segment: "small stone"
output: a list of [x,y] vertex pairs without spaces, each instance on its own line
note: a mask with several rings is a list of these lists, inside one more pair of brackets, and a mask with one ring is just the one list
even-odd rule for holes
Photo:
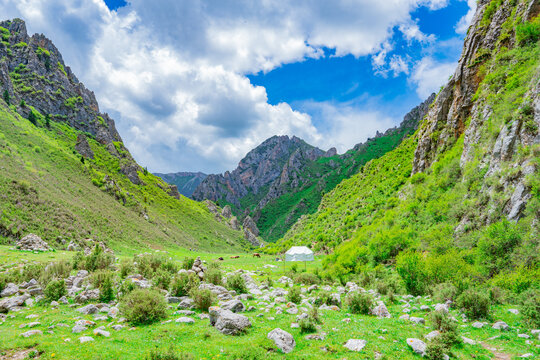
[[509,312],[515,315],[518,315],[519,314],[519,310],[517,309],[508,309]]
[[431,341],[432,340],[441,334],[440,333],[440,332],[436,330],[433,331],[425,335],[424,338],[426,338],[426,339]]
[[509,330],[509,326],[504,322],[503,321],[499,321],[495,323],[494,324],[492,327],[493,329],[502,330],[504,331]]
[[521,338],[529,339],[530,337],[529,335],[525,334],[519,334],[517,335],[520,339]]
[[284,353],[290,353],[295,348],[296,344],[295,340],[291,334],[279,328],[277,328],[268,333],[267,338],[274,341],[277,347]]
[[182,323],[191,324],[195,323],[195,320],[191,318],[187,317],[181,317],[175,320],[176,323]]
[[25,332],[19,335],[26,338],[27,338],[34,335],[41,335],[44,333],[40,330],[32,330]]
[[484,327],[485,325],[485,323],[479,322],[474,322],[474,323],[470,325],[473,327],[479,329]]
[[110,337],[110,332],[103,330],[105,329],[98,328],[96,329],[94,329],[93,334],[97,336]]
[[415,323],[418,324],[425,324],[425,320],[424,318],[416,317],[410,317],[410,321]]
[[477,344],[475,343],[477,342],[469,338],[462,336],[462,339],[465,344],[473,345]]
[[92,342],[95,340],[92,337],[88,336],[83,336],[79,338],[80,343]]

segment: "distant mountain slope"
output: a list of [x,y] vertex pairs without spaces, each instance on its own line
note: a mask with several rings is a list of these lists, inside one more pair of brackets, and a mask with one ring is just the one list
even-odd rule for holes
[[177,186],[179,193],[187,197],[190,197],[198,186],[208,175],[204,174],[200,172],[195,173],[191,172],[180,172],[176,173],[169,173],[165,174],[159,173],[155,173],[155,175],[160,177],[169,184]]
[[424,117],[435,97],[434,94],[406,115],[400,126],[388,130],[384,133],[377,133],[376,137],[356,146],[345,154],[339,156],[333,148],[326,152],[309,145],[297,137],[275,136],[267,140],[247,154],[236,170],[220,175],[211,175],[200,184],[193,194],[193,198],[198,200],[209,199],[222,205],[229,204],[240,218],[249,214],[255,220],[264,240],[276,242],[301,216],[315,212],[323,195],[332,189],[343,180],[353,175],[368,161],[381,156],[394,148],[406,137],[415,131],[420,120]]
[[540,164],[540,4],[535,0],[481,1],[466,38],[462,55],[454,75],[438,95],[417,132],[392,151],[368,163],[357,175],[345,180],[323,198],[317,212],[300,220],[271,251],[283,251],[291,245],[306,244],[315,250],[332,254],[324,263],[330,276],[339,277],[351,273],[358,273],[378,265],[395,265],[410,292],[421,293],[438,283],[450,282],[461,291],[476,283],[488,281],[493,285],[520,293],[530,287],[540,288],[540,180],[538,171]]
[[212,250],[233,250],[247,246],[240,229],[234,230],[211,213],[205,205],[180,196],[174,186],[170,186],[157,177],[144,171],[132,158],[114,127],[114,121],[100,111],[93,94],[80,83],[65,64],[54,45],[42,35],[27,36],[25,23],[19,19],[1,22],[0,75],[2,97],[0,102],[0,242],[4,243],[32,232],[37,234],[56,248],[65,248],[71,240],[83,246],[89,238],[101,241],[118,250],[132,251],[137,248],[181,246]]

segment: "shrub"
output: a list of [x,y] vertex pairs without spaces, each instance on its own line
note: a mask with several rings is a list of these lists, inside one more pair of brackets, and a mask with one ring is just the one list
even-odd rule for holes
[[50,263],[43,268],[42,265],[38,265],[39,270],[40,268],[40,273],[36,279],[43,285],[48,284],[52,279],[57,278],[65,278],[69,276],[72,268],[69,262],[65,261],[54,262]]
[[248,292],[246,284],[244,278],[240,275],[242,274],[233,274],[227,278],[227,287],[231,290],[235,290],[238,294],[246,293]]
[[540,289],[529,289],[522,294],[522,302],[520,307],[520,311],[524,320],[525,324],[531,328],[538,329],[540,326]]
[[536,43],[540,38],[540,17],[538,17],[531,22],[527,22],[523,24],[519,24],[516,28],[516,39],[519,45],[523,45],[532,44]]
[[456,321],[455,323],[446,312],[442,311],[435,311],[430,314],[430,319],[432,323],[433,328],[441,333],[441,335],[439,335],[445,344],[450,347],[454,344],[460,342],[460,338],[458,333]]
[[167,304],[162,294],[158,290],[150,289],[136,289],[125,296],[120,305],[121,310],[127,320],[133,324],[148,324],[167,318]]
[[135,260],[137,263],[137,268],[138,272],[147,278],[152,278],[156,272],[160,269],[168,272],[172,274],[177,272],[177,266],[171,261],[162,256],[154,254],[149,254],[147,253],[142,255],[136,256]]
[[301,291],[299,287],[293,287],[289,289],[287,296],[288,300],[293,303],[298,304],[300,303],[302,299],[301,296]]
[[316,284],[320,284],[320,278],[315,275],[316,274],[309,273],[305,272],[307,273],[301,273],[294,276],[294,283],[299,284],[312,285]]
[[209,267],[205,273],[205,281],[209,283],[211,283],[215,285],[222,285],[222,271],[217,268],[213,267]]
[[358,292],[354,292],[349,294],[347,298],[347,304],[350,312],[354,314],[365,314],[365,315],[369,314],[373,305],[373,300],[372,296],[367,293]]
[[421,254],[413,251],[406,251],[400,253],[396,258],[396,269],[398,273],[402,278],[405,284],[406,289],[413,295],[419,295],[423,294],[425,287],[425,283],[427,279],[427,275],[425,262]]
[[109,302],[113,300],[114,300],[115,296],[114,292],[113,283],[112,277],[107,277],[102,284],[100,288],[100,298],[99,298],[101,302]]
[[216,297],[214,293],[207,289],[191,289],[190,296],[193,300],[196,308],[202,311],[208,311],[209,307],[213,305],[216,301]]
[[458,290],[452,283],[445,283],[437,284],[433,289],[432,294],[435,301],[442,303],[448,301],[446,300],[451,300],[451,301],[455,300]]
[[315,299],[314,303],[316,306],[320,306],[324,304],[329,305],[333,304],[332,303],[332,294],[328,291],[324,291],[324,290],[320,292],[319,293]]
[[504,221],[492,224],[485,230],[484,235],[478,242],[479,258],[482,259],[484,267],[488,270],[490,276],[492,277],[503,269],[507,268],[510,263],[510,256],[513,250],[521,241],[521,236],[516,225],[504,220]]
[[161,268],[160,268],[154,273],[153,280],[153,281],[156,287],[158,287],[162,289],[168,289],[171,282],[172,277],[170,273],[166,271]]
[[463,309],[467,316],[472,319],[476,319],[485,318],[489,315],[490,305],[490,299],[487,293],[472,288],[465,291],[458,297],[456,302],[459,308]]
[[123,259],[120,263],[120,274],[121,278],[125,278],[126,277],[132,273],[134,268],[133,263],[131,260],[127,259]]
[[188,257],[184,257],[181,267],[182,267],[182,269],[188,270],[192,269],[195,259],[193,258]]
[[425,358],[429,360],[441,360],[445,358],[445,356],[444,356],[449,349],[448,348],[440,338],[440,335],[427,343],[426,349],[424,357]]
[[170,289],[171,295],[176,296],[187,296],[191,290],[198,287],[200,281],[197,275],[190,273],[191,274],[185,273],[178,273],[172,280],[170,285]]
[[56,301],[67,294],[66,286],[64,281],[65,280],[62,279],[58,280],[54,280],[50,281],[44,290],[44,294],[45,298],[49,301]]
[[173,348],[171,348],[167,351],[161,351],[155,350],[151,351],[149,355],[146,358],[146,360],[194,360],[194,358],[191,354],[185,353],[180,353],[176,352]]
[[309,333],[316,332],[317,328],[316,325],[320,323],[321,323],[317,308],[313,307],[308,313],[307,317],[303,318],[299,321],[299,325],[302,333]]
[[87,256],[80,252],[77,259],[73,261],[77,266],[76,268],[80,269],[84,269],[90,272],[98,270],[108,269],[114,262],[114,255],[104,252],[102,248],[97,243],[92,252]]

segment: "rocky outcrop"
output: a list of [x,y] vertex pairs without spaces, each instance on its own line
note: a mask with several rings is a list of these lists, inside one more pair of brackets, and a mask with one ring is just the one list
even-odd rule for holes
[[28,251],[49,251],[50,249],[49,245],[38,236],[34,234],[29,234],[24,237],[16,242],[16,246],[19,250]]
[[77,142],[75,146],[75,150],[84,157],[89,159],[93,159],[94,158],[94,154],[88,142],[87,137],[83,134],[78,134],[77,137]]

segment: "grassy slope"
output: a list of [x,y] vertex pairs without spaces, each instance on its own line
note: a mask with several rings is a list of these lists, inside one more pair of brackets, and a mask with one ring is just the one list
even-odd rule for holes
[[[485,178],[487,168],[481,162],[491,150],[501,128],[511,125],[513,121],[522,121],[525,127],[535,127],[522,106],[528,101],[527,93],[539,78],[540,48],[537,42],[509,50],[503,47],[478,70],[485,76],[474,99],[485,102],[493,109],[493,113],[483,124],[481,138],[476,142],[474,159],[460,169],[460,159],[463,148],[463,138],[459,138],[452,147],[442,153],[432,167],[425,172],[410,177],[411,167],[416,141],[414,137],[401,144],[397,149],[366,165],[361,173],[343,182],[324,198],[318,212],[299,222],[287,234],[276,249],[283,249],[292,244],[312,244],[315,249],[331,251],[335,247],[335,253],[327,259],[327,269],[334,275],[358,272],[370,265],[394,263],[396,255],[406,249],[423,251],[425,255],[424,273],[426,284],[450,281],[462,286],[463,282],[483,280],[493,277],[496,284],[520,292],[530,286],[539,286],[538,253],[538,221],[540,182],[537,172],[525,178],[533,196],[518,224],[506,223],[501,209],[513,193],[503,192],[500,185],[509,180],[522,169],[513,165],[528,160],[540,167],[540,150],[538,145],[522,147],[512,159],[501,164],[501,170]],[[459,222],[464,216],[470,220],[463,233],[453,233]],[[517,22],[506,24],[501,36],[508,36],[508,30],[517,26]]]
[[[257,223],[263,238],[267,241],[273,242],[281,238],[302,215],[312,214],[316,211],[324,195],[335,188],[340,182],[358,172],[361,167],[371,160],[378,158],[397,147],[405,136],[410,134],[414,130],[406,128],[399,131],[369,140],[356,151],[352,150],[348,153],[349,157],[345,158],[338,156],[319,159],[306,168],[301,177],[315,180],[297,189],[290,189],[285,194],[270,202],[261,210],[261,216]],[[330,166],[329,161],[333,161],[336,165]]]
[[[234,251],[240,249],[243,243],[241,234],[215,221],[204,205],[183,197],[179,200],[172,198],[157,185],[167,188],[162,180],[150,174],[139,174],[145,185],[136,186],[118,172],[120,161],[108,153],[104,147],[94,140],[88,139],[96,157],[82,164],[74,149],[77,135],[76,131],[66,125],[53,122],[49,131],[41,121],[37,127],[8,108],[0,100],[0,235],[7,237],[17,237],[32,232],[41,236],[53,246],[63,247],[54,241],[60,238],[78,241],[88,238],[104,241],[116,250],[131,251],[135,248],[180,246],[219,250],[230,249]],[[103,181],[105,173],[118,184],[113,190],[107,191]],[[145,211],[151,220],[146,220],[141,216]],[[122,150],[121,144],[116,144],[118,149]]]

